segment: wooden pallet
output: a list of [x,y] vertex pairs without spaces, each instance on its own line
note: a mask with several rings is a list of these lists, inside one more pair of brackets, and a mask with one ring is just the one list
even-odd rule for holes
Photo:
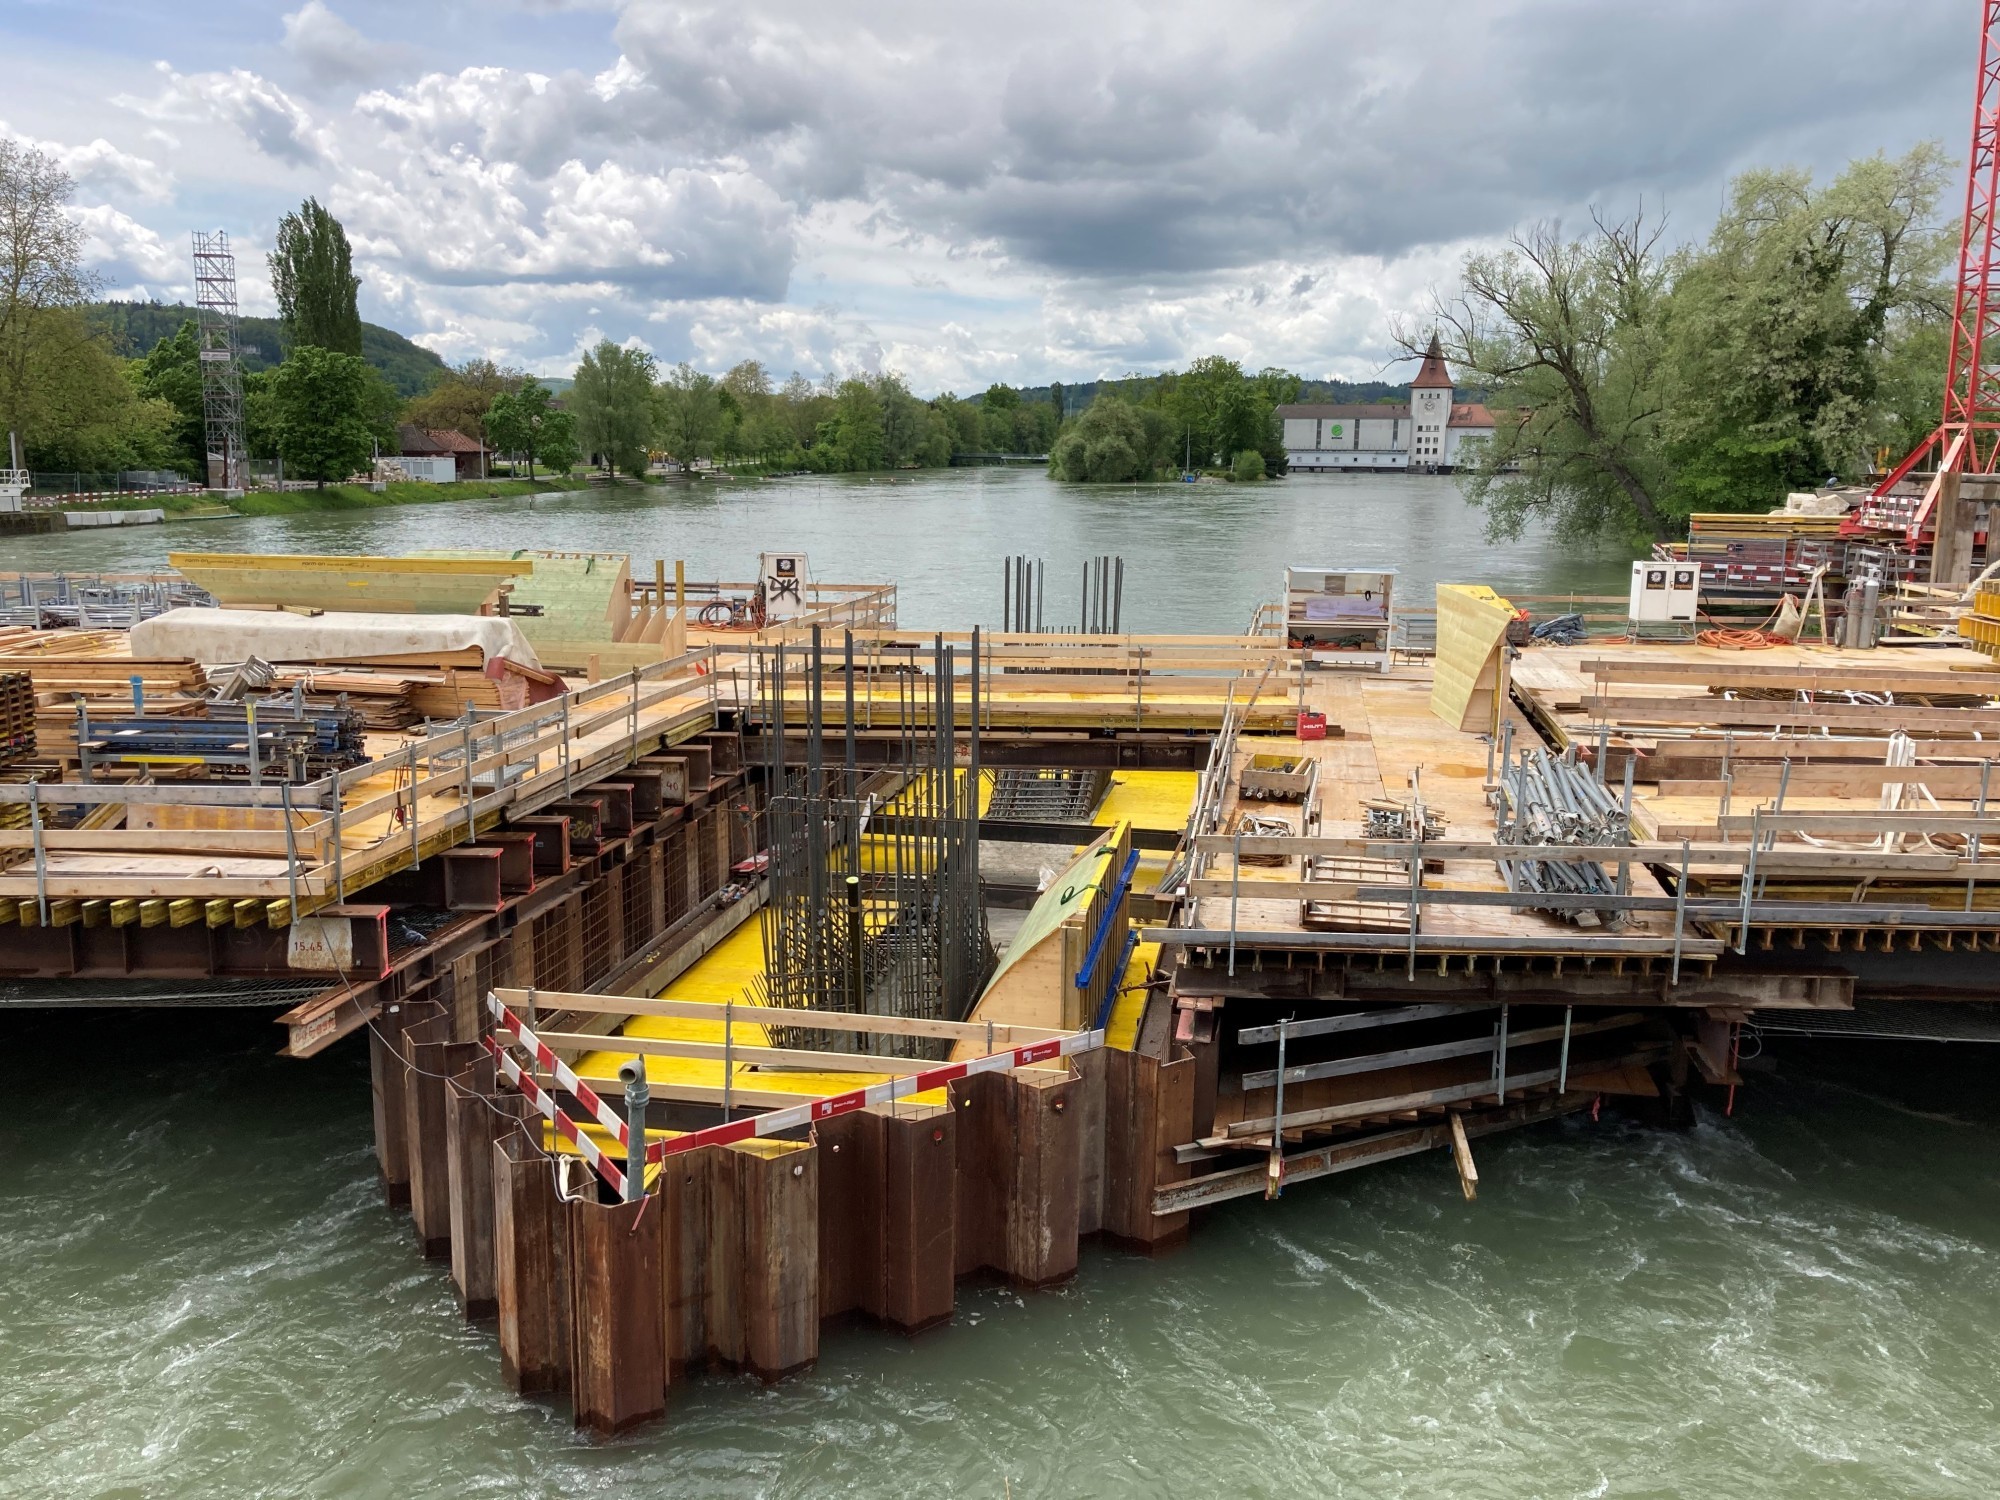
[[[1407,906],[1350,900],[1316,899],[1309,897],[1300,902],[1300,925],[1308,930],[1404,933],[1410,932],[1410,913]],[[1307,860],[1306,880],[1381,885],[1401,883],[1409,879],[1407,869],[1398,862],[1339,855],[1319,855]]]

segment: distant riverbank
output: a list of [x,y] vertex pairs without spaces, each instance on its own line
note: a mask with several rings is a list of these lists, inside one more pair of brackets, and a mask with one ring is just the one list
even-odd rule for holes
[[219,518],[227,516],[269,517],[363,510],[396,506],[526,497],[557,491],[576,491],[588,488],[588,480],[575,476],[544,476],[535,480],[496,479],[439,484],[415,481],[388,482],[378,489],[365,484],[329,484],[324,489],[252,490],[232,498],[209,492],[154,494],[134,492],[111,499],[64,505],[60,496],[54,497],[57,508],[91,511],[158,509],[165,512],[168,521]]

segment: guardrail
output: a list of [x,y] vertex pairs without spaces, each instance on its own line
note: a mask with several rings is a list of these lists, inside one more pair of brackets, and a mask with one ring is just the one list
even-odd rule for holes
[[[210,783],[66,782],[0,785],[0,804],[27,804],[29,827],[0,830],[0,857],[29,855],[28,867],[0,867],[0,917],[30,925],[181,925],[266,922],[278,927],[463,841],[507,811],[530,812],[664,744],[713,726],[716,712],[716,652],[704,647],[529,707],[407,739],[402,751],[308,783],[253,786]],[[55,828],[45,814],[50,805],[122,809],[123,827]],[[70,853],[93,857],[80,866],[59,858]],[[103,868],[116,856],[125,856],[127,869]]]

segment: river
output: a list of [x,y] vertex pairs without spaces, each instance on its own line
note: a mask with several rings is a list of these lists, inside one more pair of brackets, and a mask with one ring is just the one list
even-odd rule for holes
[[1624,592],[1625,555],[1557,550],[1541,537],[1492,544],[1449,478],[1308,475],[1261,485],[1070,486],[1053,483],[1039,470],[987,468],[938,471],[915,476],[708,482],[265,518],[242,518],[9,539],[10,567],[117,571],[161,567],[170,549],[394,554],[422,548],[515,546],[628,552],[642,570],[656,558],[685,560],[691,579],[751,579],[759,552],[804,549],[819,580],[897,583],[903,622],[953,630],[998,621],[1004,556],[1018,554],[1047,560],[1047,622],[1075,624],[1084,559],[1109,553],[1125,557],[1124,624],[1139,632],[1240,631],[1256,605],[1279,596],[1285,564],[1400,568],[1403,598],[1425,609],[1436,581],[1468,581],[1531,592]]
[[[1465,1204],[1447,1160],[1434,1154],[1214,1211],[1184,1248],[1152,1259],[1090,1246],[1074,1283],[1042,1294],[966,1287],[953,1325],[909,1341],[858,1328],[828,1329],[816,1370],[773,1387],[711,1376],[675,1392],[668,1421],[610,1444],[575,1438],[561,1412],[504,1390],[491,1329],[463,1327],[442,1269],[418,1260],[405,1217],[381,1208],[373,1174],[365,1049],[353,1040],[306,1064],[281,1061],[265,1015],[201,1010],[0,1016],[11,1103],[0,1147],[0,1496],[757,1496],[1438,1496],[1989,1497],[2000,1490],[2000,1107],[1984,1053],[1820,1040],[1760,1061],[1732,1119],[1709,1110],[1685,1133],[1576,1119],[1480,1143],[1481,1198]],[[1447,482],[1341,479],[1236,490],[1068,491],[1034,475],[985,471],[890,486],[816,481],[538,503],[495,502],[43,539],[18,547],[12,566],[150,566],[171,546],[379,551],[454,545],[616,548],[740,576],[759,547],[806,547],[821,577],[898,580],[906,622],[958,624],[992,616],[1001,550],[1031,552],[1065,568],[1093,551],[1126,556],[1128,617],[1136,628],[1234,628],[1286,562],[1395,562],[1415,584],[1448,575],[1543,591],[1614,586],[1622,557],[1560,557],[1535,540],[1491,549]]]

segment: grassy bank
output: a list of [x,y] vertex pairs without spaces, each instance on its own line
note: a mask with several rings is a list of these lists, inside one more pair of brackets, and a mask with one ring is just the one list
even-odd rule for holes
[[505,479],[438,484],[410,481],[388,483],[379,492],[364,484],[327,485],[323,490],[251,491],[233,500],[199,492],[153,496],[134,494],[99,502],[80,502],[70,508],[83,510],[160,509],[169,520],[227,516],[279,516],[328,511],[349,511],[415,504],[439,504],[480,499],[521,498],[557,490],[572,491],[588,487],[582,476],[542,476],[533,481]]
[[410,481],[386,483],[380,493],[365,485],[328,485],[324,490],[250,491],[241,498],[226,502],[234,513],[255,516],[278,516],[323,511],[347,511],[415,504],[437,504],[480,499],[526,497],[555,490],[582,490],[587,482],[577,477],[544,477],[539,479],[467,481],[439,484]]

